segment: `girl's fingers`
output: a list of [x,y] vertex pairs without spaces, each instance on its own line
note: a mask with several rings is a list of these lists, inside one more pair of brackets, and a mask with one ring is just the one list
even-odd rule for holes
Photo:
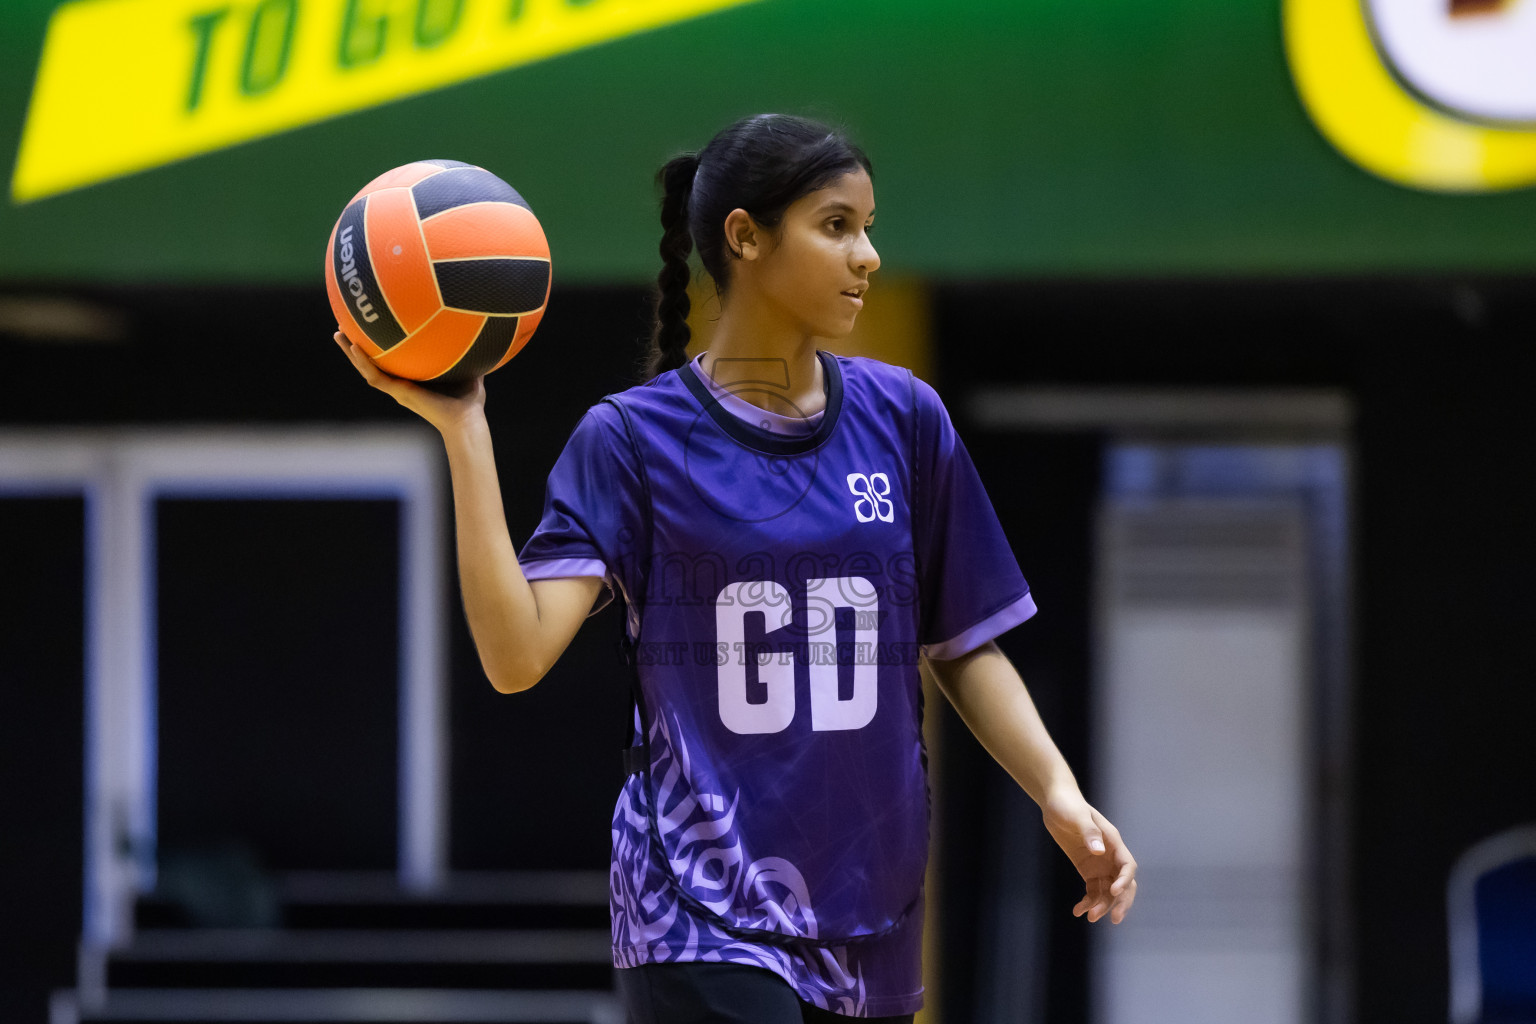
[[364,378],[368,378],[367,368],[372,365],[371,361],[342,333],[338,331],[333,335],[334,339],[352,364]]
[[1119,890],[1110,911],[1112,923],[1118,924],[1122,922],[1134,902],[1137,887],[1134,877],[1117,881]]
[[1095,922],[1104,916],[1110,909],[1112,902],[1105,894],[1104,879],[1092,879],[1087,881],[1085,895],[1073,908],[1073,916],[1085,916],[1089,922]]
[[1134,882],[1116,902],[1111,909],[1111,919],[1113,923],[1118,924],[1122,922],[1134,902],[1135,891]]
[[337,331],[334,338],[355,368],[369,385],[390,395],[399,401],[397,379],[381,371],[374,362],[353,343],[348,340],[343,332]]
[[1096,922],[1108,917],[1113,924],[1121,923],[1134,902],[1136,891],[1136,881],[1134,877],[1134,862],[1125,865],[1120,873],[1112,882],[1106,878],[1098,877],[1085,880],[1085,894],[1072,909],[1074,917],[1085,917],[1090,922]]
[[1097,902],[1092,881],[1090,880],[1086,885],[1084,895],[1073,908],[1074,917],[1088,915],[1092,921],[1092,912]]

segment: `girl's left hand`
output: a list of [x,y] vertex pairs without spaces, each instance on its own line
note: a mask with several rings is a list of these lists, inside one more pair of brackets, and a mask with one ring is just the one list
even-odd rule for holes
[[1067,855],[1084,880],[1086,889],[1085,896],[1073,908],[1074,916],[1086,916],[1091,923],[1108,915],[1113,924],[1120,924],[1133,903],[1136,892],[1136,863],[1117,829],[1084,799],[1074,785],[1070,791],[1054,792],[1041,804],[1044,823],[1052,837]]

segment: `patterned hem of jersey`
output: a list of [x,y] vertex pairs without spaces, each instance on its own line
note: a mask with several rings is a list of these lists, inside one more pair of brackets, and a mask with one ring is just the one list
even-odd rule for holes
[[793,989],[800,1000],[831,1012],[856,1018],[881,1017],[915,1013],[923,1007],[925,989],[902,995],[878,996],[862,996],[856,1004],[842,1000],[833,1000],[830,1005],[825,992],[808,992],[797,980],[785,961],[789,955],[787,950],[773,949],[779,956],[770,956],[768,950],[760,946],[738,943],[730,946],[702,951],[691,957],[656,955],[646,944],[612,948],[612,959],[615,969],[627,969],[650,963],[677,962],[731,963],[755,966],[769,971],[782,979]]

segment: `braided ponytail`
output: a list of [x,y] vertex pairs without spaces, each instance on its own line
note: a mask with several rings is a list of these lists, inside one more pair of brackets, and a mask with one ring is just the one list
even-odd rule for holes
[[686,362],[686,347],[690,338],[690,330],[687,324],[690,302],[687,292],[690,276],[688,257],[694,245],[689,223],[689,210],[694,178],[699,166],[697,154],[686,154],[670,160],[658,174],[657,179],[663,191],[661,220],[664,232],[659,248],[664,265],[658,276],[653,333],[643,372],[647,381],[662,372],[680,367]]

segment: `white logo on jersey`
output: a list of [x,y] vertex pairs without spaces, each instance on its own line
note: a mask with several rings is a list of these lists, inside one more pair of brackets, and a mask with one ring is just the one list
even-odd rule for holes
[[885,522],[894,522],[894,505],[888,498],[891,492],[891,485],[885,473],[874,473],[867,475],[860,473],[852,473],[847,476],[848,488],[857,499],[854,504],[854,512],[859,522],[871,522],[877,518]]

